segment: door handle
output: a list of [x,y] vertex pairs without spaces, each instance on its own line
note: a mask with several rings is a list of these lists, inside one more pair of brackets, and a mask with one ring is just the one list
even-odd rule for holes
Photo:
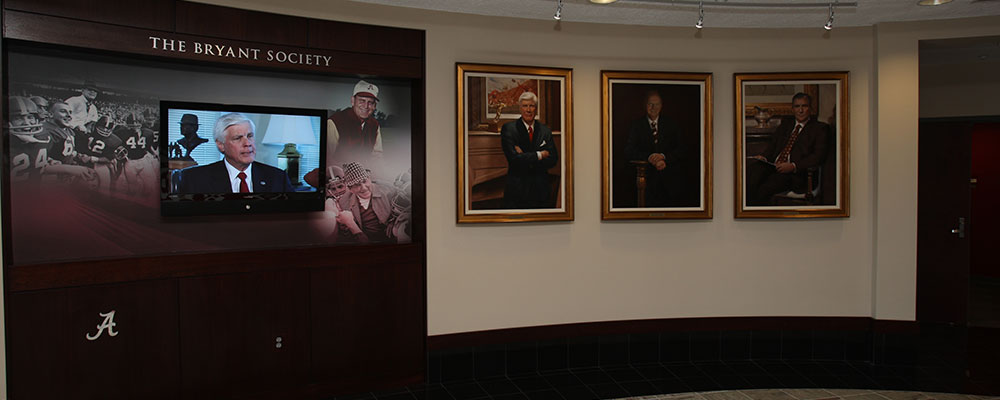
[[965,236],[965,218],[963,217],[959,217],[958,220],[958,227],[954,229],[950,230],[952,234],[957,234],[959,238],[964,238]]

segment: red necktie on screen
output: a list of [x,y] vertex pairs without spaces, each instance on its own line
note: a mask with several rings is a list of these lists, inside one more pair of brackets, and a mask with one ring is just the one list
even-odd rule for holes
[[530,126],[529,124],[528,129],[529,137],[529,141],[533,142],[533,126]]
[[239,191],[241,193],[249,193],[250,191],[248,185],[246,181],[246,175],[244,172],[240,172],[237,176],[240,180],[240,184]]
[[776,163],[788,162],[791,149],[793,146],[801,130],[802,125],[796,123],[796,125],[784,148],[777,158]]

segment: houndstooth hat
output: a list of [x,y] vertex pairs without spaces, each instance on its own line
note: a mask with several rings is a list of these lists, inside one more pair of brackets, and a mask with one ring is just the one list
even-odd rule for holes
[[344,183],[349,186],[357,184],[371,177],[371,172],[355,161],[347,164],[344,164]]

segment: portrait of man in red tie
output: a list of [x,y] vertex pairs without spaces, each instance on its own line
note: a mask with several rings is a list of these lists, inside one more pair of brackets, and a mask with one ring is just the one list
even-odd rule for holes
[[552,221],[573,221],[573,154],[572,69],[457,63],[456,68],[460,83],[457,87],[458,105],[458,223],[474,223]]
[[503,125],[500,133],[502,150],[509,166],[503,196],[504,207],[512,209],[556,208],[554,195],[547,171],[559,163],[559,155],[550,128],[536,119],[538,108],[538,96],[531,92],[525,92],[518,97],[520,117]]
[[242,193],[265,192],[293,192],[294,189],[285,171],[256,161],[255,123],[241,113],[229,113],[219,117],[214,125],[213,134],[216,146],[223,156],[222,160],[210,164],[188,168],[180,171],[176,193]]
[[773,196],[780,194],[803,194],[810,191],[807,182],[810,172],[814,172],[825,163],[833,145],[830,125],[817,120],[814,116],[812,96],[801,92],[794,95],[792,99],[792,118],[782,121],[771,137],[763,151],[747,158],[746,205],[751,206],[765,206],[774,205]]

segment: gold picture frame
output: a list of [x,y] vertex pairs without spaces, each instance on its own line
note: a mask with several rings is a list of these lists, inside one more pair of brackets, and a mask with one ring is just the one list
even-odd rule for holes
[[[456,63],[457,97],[457,223],[487,223],[573,220],[573,146],[572,69],[560,68]],[[532,100],[520,100],[527,91],[535,95],[531,133],[523,121],[521,104],[530,104]]]
[[602,71],[602,220],[635,219],[711,219],[713,211],[712,170],[713,127],[712,73]]
[[848,72],[749,73],[734,73],[735,91],[735,139],[736,151],[735,218],[822,218],[849,217],[849,149]]

